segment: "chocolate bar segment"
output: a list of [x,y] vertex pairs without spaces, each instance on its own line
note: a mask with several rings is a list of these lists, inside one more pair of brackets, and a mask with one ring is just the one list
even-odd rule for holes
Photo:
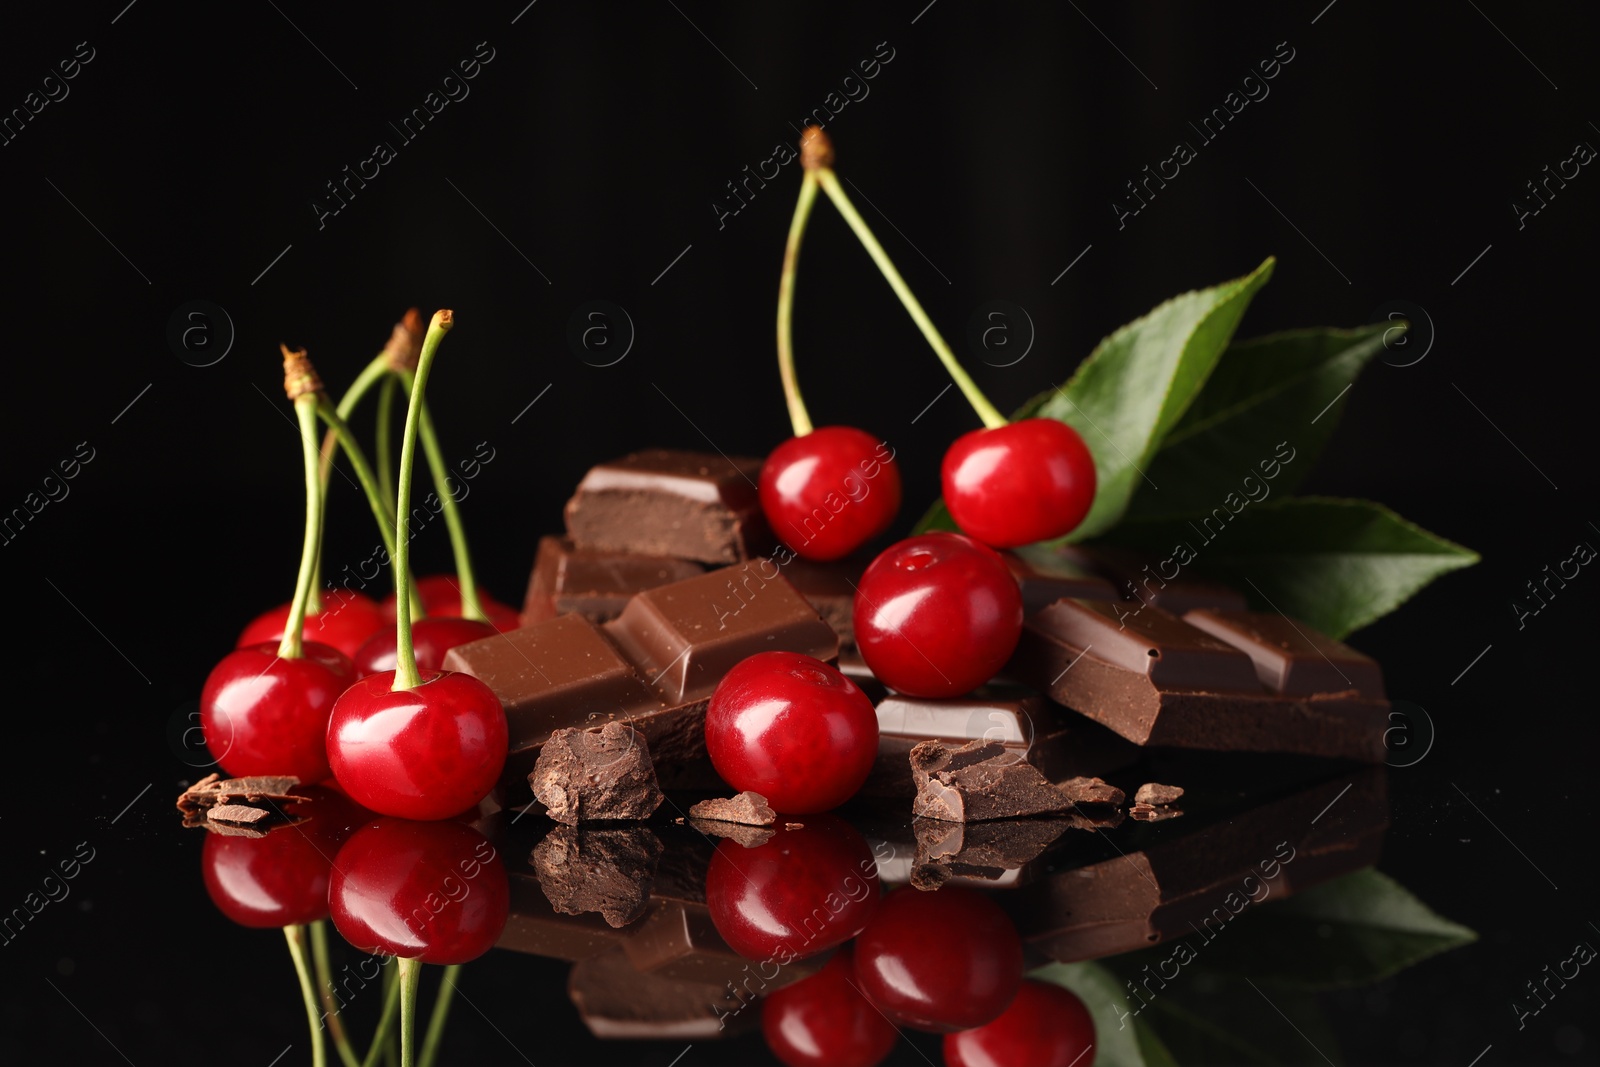
[[856,587],[865,564],[848,560],[821,562],[793,558],[782,565],[782,572],[839,636],[842,650],[855,650],[853,610]]
[[761,553],[773,542],[760,507],[757,487],[762,460],[682,451],[655,449],[635,453],[590,469],[564,509],[568,535],[579,548],[693,560],[713,564],[732,564]]
[[1272,691],[1294,695],[1309,695],[1350,689],[1371,700],[1385,698],[1380,666],[1368,656],[1277,613],[1199,609],[1184,613],[1185,622],[1242,650],[1253,660],[1261,683]]
[[1098,545],[1090,547],[1067,545],[1051,549],[1063,560],[1074,563],[1108,580],[1122,599],[1149,605],[1177,614],[1198,608],[1218,608],[1228,610],[1243,610],[1246,606],[1245,596],[1227,585],[1201,577],[1183,569],[1171,560],[1159,560],[1125,549]]
[[521,616],[524,627],[563,614],[578,614],[596,623],[606,622],[620,614],[630,597],[637,592],[704,573],[704,567],[695,561],[575,547],[569,539],[545,536],[540,541]]

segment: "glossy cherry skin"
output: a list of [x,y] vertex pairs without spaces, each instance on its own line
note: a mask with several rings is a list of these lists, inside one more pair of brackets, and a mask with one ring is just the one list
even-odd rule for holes
[[327,757],[339,786],[356,802],[380,814],[418,820],[442,820],[470,808],[488,794],[500,775],[508,748],[508,727],[502,706],[491,690],[479,679],[455,671],[421,671],[422,685],[398,692],[391,691],[394,672],[371,675],[354,683],[337,700],[326,730]]
[[826,811],[845,802],[862,787],[877,756],[878,728],[874,706],[862,690],[833,667],[800,653],[773,651],[749,656],[725,675],[711,696],[704,725],[707,751],[719,775],[735,789],[761,793],[776,811],[792,814]]
[[803,558],[821,561],[840,559],[889,529],[901,504],[901,476],[892,450],[887,443],[853,427],[829,426],[783,442],[766,458],[759,479],[759,494],[763,511],[776,536]]
[[333,859],[362,817],[371,817],[340,794],[323,786],[302,786],[295,791],[310,797],[312,802],[286,805],[284,812],[305,819],[291,825],[279,825],[260,838],[207,833],[202,850],[202,873],[205,887],[214,904],[229,919],[245,927],[267,928],[308,923],[328,917],[328,888]]
[[[456,646],[496,635],[499,631],[489,623],[456,617],[437,617],[431,615],[413,622],[412,627],[413,648],[419,670],[441,670],[447,652]],[[397,633],[391,626],[367,638],[354,658],[356,669],[360,677],[395,670],[397,663]]]
[[719,841],[706,875],[706,902],[714,926],[731,948],[748,959],[783,964],[816,954],[849,940],[861,931],[879,906],[879,884],[874,858],[865,840],[849,823],[832,815],[809,815],[800,828],[779,830],[765,843],[747,849],[728,837]]
[[[346,590],[322,590],[323,611],[307,615],[302,630],[303,639],[330,646],[353,658],[364,641],[387,625],[392,627],[392,618],[386,621],[378,604],[366,596]],[[280,641],[290,612],[291,604],[285,603],[263,613],[249,623],[235,643],[238,648],[260,643]]]
[[858,992],[852,954],[848,946],[840,949],[817,973],[767,995],[762,1003],[761,1024],[768,1048],[786,1067],[873,1067],[886,1057],[896,1042],[897,1032],[878,1010]]
[[437,964],[465,963],[484,954],[499,938],[509,915],[509,882],[501,859],[492,843],[472,827],[457,822],[420,822],[380,817],[358,830],[338,853],[327,894],[332,918],[337,931],[356,948]]
[[1049,418],[1029,418],[1001,427],[975,430],[957,439],[947,451],[942,464],[943,499],[957,525],[970,536],[997,548],[1020,546],[1065,535],[1077,527],[1090,510],[1097,487],[1093,456],[1076,431],[1065,423]]
[[1069,990],[1053,984],[1030,980],[1024,982],[1011,1004],[1000,1017],[981,1027],[944,1036],[943,1052],[946,1067],[1009,1067],[1023,1063],[1035,1067],[1090,1067],[1094,1061],[1095,1031],[1092,1016],[1082,1000]]
[[1020,638],[1024,608],[1017,583],[999,554],[963,535],[939,532],[914,537],[893,545],[871,563],[861,577],[854,603],[854,623],[859,651],[877,678],[894,690],[914,697],[939,698],[959,696],[990,680],[1007,662]]
[[988,897],[967,889],[948,886],[929,893],[906,886],[888,896],[856,943],[856,967],[861,991],[893,1021],[922,1030],[948,1032],[979,1027],[1000,1017],[1015,996],[1022,981],[1023,955],[1020,938],[1010,918]]
[[275,642],[264,643],[232,651],[210,671],[200,699],[201,724],[207,749],[229,776],[292,775],[304,782],[320,782],[331,774],[323,741],[335,700],[356,678],[350,658],[333,648],[305,640],[301,659],[281,659]]
[[[454,575],[432,575],[416,579],[414,586],[428,616],[460,617],[462,613],[459,583]],[[520,627],[518,611],[496,600],[480,587],[479,599],[490,624],[502,633]],[[395,621],[395,596],[391,593],[380,606],[388,625],[392,628]]]

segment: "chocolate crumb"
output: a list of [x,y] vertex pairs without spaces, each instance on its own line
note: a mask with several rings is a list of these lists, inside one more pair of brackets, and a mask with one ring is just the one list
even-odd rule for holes
[[1152,782],[1141,785],[1137,790],[1134,797],[1136,804],[1155,806],[1162,806],[1172,804],[1183,796],[1184,792],[1182,787],[1161,784]]
[[646,911],[663,845],[653,832],[644,826],[594,829],[559,826],[551,830],[534,849],[530,859],[546,898],[558,913],[575,915],[598,911],[612,928],[621,928],[638,919]]
[[979,821],[1064,811],[1072,800],[1049,782],[1038,769],[1023,761],[1018,754],[996,741],[975,740],[957,748],[932,740],[917,744],[908,755],[918,794],[913,803],[913,815],[953,822]]
[[1108,784],[1098,777],[1074,777],[1060,784],[1059,789],[1075,804],[1101,804],[1119,806],[1126,800],[1124,791]]
[[804,824],[797,822],[786,822],[783,827],[787,830],[798,830],[804,828]]
[[1163,821],[1181,816],[1183,812],[1176,808],[1164,805],[1158,806],[1136,802],[1129,811],[1129,817],[1137,821],[1148,822]]
[[689,818],[734,823],[751,826],[772,826],[776,820],[776,814],[761,794],[750,791],[744,791],[729,799],[716,798],[697,802],[689,808]]
[[528,781],[536,797],[545,804],[552,819],[570,825],[593,820],[642,820],[648,818],[663,801],[644,735],[624,722],[612,721],[599,728],[555,730],[544,744]]

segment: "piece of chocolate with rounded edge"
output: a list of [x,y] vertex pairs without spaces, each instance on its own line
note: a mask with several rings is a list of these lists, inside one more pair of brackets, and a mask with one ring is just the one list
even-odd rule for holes
[[757,490],[762,459],[651,448],[590,468],[564,510],[568,536],[580,548],[688,559],[710,564],[731,564],[763,553],[773,542],[761,509]]
[[1381,670],[1377,662],[1347,645],[1277,613],[1199,609],[1185,612],[1183,621],[1240,650],[1253,660],[1261,684],[1272,691],[1289,695],[1308,695],[1354,690],[1360,697],[1382,700],[1385,696]]
[[569,539],[553,536],[541,537],[522,610],[521,625],[526,626],[565,614],[578,614],[598,624],[618,616],[633,593],[704,573],[704,565],[690,560],[576,548]]
[[601,820],[645,820],[654,812],[665,798],[659,789],[644,734],[623,722],[614,721],[594,730],[564,729],[555,731],[543,745],[534,770],[529,777],[530,787],[551,818],[567,824]]

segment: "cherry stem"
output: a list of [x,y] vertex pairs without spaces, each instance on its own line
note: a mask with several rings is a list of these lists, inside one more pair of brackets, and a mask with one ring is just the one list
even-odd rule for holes
[[309,925],[311,951],[318,996],[322,1009],[322,1015],[335,1048],[345,1067],[360,1067],[360,1062],[349,1041],[331,981],[331,969],[326,920],[318,920]]
[[807,169],[803,172],[802,183],[787,238],[779,288],[777,310],[777,348],[780,373],[794,435],[799,438],[812,432],[813,426],[802,397],[794,367],[792,328],[793,302],[802,240],[818,192],[818,181],[814,171]]
[[[397,590],[396,613],[397,639],[397,661],[392,691],[405,691],[421,684],[412,641],[411,626],[410,536],[405,524],[411,508],[411,490],[418,433],[422,420],[422,404],[428,375],[440,344],[453,325],[453,312],[446,308],[434,313],[423,342],[411,384],[410,397],[400,453],[396,505],[396,524],[394,561]],[[406,979],[405,961],[402,961],[402,984]],[[409,1051],[409,1042],[402,1040],[403,1046]]]
[[990,428],[1005,426],[1008,421],[984,395],[957,361],[955,356],[842,188],[834,171],[829,168],[819,168],[815,172],[822,187],[862,244],[954,381],[985,425]]
[[453,997],[456,990],[456,981],[462,965],[452,964],[445,968],[424,1039],[419,1061],[419,1067],[432,1067],[438,1052]]
[[301,561],[294,597],[277,654],[279,658],[294,659],[303,656],[302,632],[312,588],[315,584],[322,528],[322,503],[318,465],[317,417],[318,393],[308,392],[296,397],[294,404],[301,435],[305,468],[306,518]]
[[384,500],[392,510],[395,504],[394,495],[395,476],[393,442],[393,410],[398,388],[397,379],[392,375],[385,375],[377,400],[376,425],[376,438],[377,473]]
[[375,1067],[389,1042],[393,1027],[393,1023],[399,1003],[399,985],[394,976],[395,968],[385,966],[383,971],[384,979],[383,984],[384,1002],[381,1014],[367,1055],[362,1062],[362,1067]]
[[305,952],[306,927],[302,925],[288,925],[283,930],[298,977],[309,1026],[312,1051],[312,1067],[326,1067],[326,1049],[322,1034],[317,1011],[317,1001]]
[[[461,603],[461,617],[486,622],[487,614],[483,608],[473,570],[468,543],[456,499],[450,489],[449,471],[435,429],[430,410],[424,397],[421,408],[420,436],[431,479],[439,498],[450,539],[456,567]],[[394,375],[408,395],[413,391],[413,373],[397,370]]]
[[[400,958],[396,961],[399,969],[401,1067],[415,1067],[415,1039],[416,1003],[422,963],[417,959]],[[402,453],[402,467],[405,460]]]

